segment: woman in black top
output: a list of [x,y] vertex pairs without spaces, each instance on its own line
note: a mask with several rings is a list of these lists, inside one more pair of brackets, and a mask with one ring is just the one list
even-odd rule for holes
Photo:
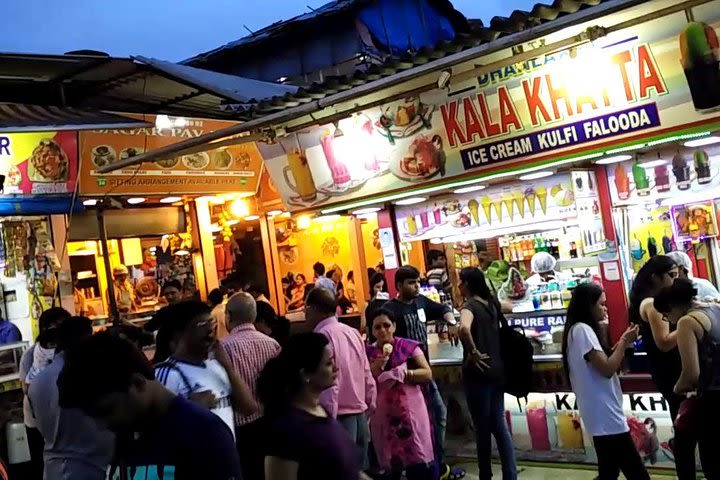
[[[674,393],[673,389],[681,373],[681,362],[677,346],[677,333],[674,325],[668,324],[663,315],[654,308],[654,298],[663,288],[671,286],[678,275],[678,267],[670,257],[659,255],[653,257],[644,264],[635,277],[630,293],[629,319],[631,323],[639,325],[644,349],[647,353],[650,371],[653,381],[667,403],[673,423],[677,416],[684,397]],[[687,436],[684,432],[676,431],[673,446],[677,474],[680,480],[692,480],[696,479],[695,456],[695,440]]]
[[488,480],[492,478],[491,459],[491,435],[495,437],[502,464],[503,480],[514,480],[518,477],[513,443],[505,418],[503,382],[503,366],[500,354],[499,330],[501,310],[499,303],[491,294],[482,271],[474,267],[467,267],[460,271],[460,291],[466,301],[461,309],[461,319],[460,336],[464,349],[463,379],[467,401],[475,429],[480,480]]

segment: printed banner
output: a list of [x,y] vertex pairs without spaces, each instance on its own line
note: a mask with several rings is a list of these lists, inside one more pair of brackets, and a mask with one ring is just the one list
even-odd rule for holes
[[[426,182],[455,177],[493,166],[560,157],[579,147],[607,149],[637,134],[649,136],[697,122],[720,122],[720,72],[712,71],[680,51],[679,34],[690,35],[696,26],[673,17],[612,34],[593,43],[536,58],[494,71],[461,85],[451,84],[452,91],[436,90],[368,110],[338,123],[308,130],[283,138],[273,145],[258,144],[270,175],[289,208],[298,209],[348,201],[372,195],[397,191]],[[718,28],[718,15],[715,11],[710,28]]]
[[[82,170],[80,174],[80,193],[84,195],[103,195],[109,193],[117,195],[148,194],[195,194],[233,192],[257,192],[262,159],[255,143],[246,143],[139,165],[122,169],[106,174],[99,174],[98,168],[120,160],[230,126],[230,122],[208,120],[186,119],[183,126],[173,126],[166,128],[144,128],[124,130],[98,130],[80,133],[80,153],[82,160]],[[147,116],[148,121],[155,122],[154,116]]]
[[73,192],[76,184],[78,164],[77,149],[77,133],[69,131],[49,132],[0,134],[0,174],[5,176],[4,193],[17,195],[60,194]]
[[597,188],[594,181],[572,182],[571,174],[567,173],[533,182],[533,186],[518,182],[501,187],[495,187],[479,191],[453,195],[417,205],[397,207],[395,211],[396,224],[401,242],[453,237],[461,235],[471,238],[489,238],[503,233],[492,233],[514,225],[519,221],[526,223],[533,223],[572,218],[577,217],[577,212],[575,192],[578,184],[585,190]]

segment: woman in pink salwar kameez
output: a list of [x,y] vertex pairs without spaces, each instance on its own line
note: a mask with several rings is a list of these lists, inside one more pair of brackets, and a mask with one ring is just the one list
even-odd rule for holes
[[373,318],[369,319],[376,342],[366,347],[373,375],[377,383],[377,406],[370,418],[371,437],[380,466],[385,470],[388,479],[400,479],[404,470],[408,480],[433,480],[435,475],[432,433],[428,411],[423,393],[420,385],[431,380],[432,372],[418,342],[407,339],[394,337],[395,325],[392,312],[384,309],[380,309],[373,313]]

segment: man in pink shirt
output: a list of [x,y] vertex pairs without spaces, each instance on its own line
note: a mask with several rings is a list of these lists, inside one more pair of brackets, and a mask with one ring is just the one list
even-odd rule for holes
[[348,432],[358,446],[360,461],[363,470],[368,469],[368,448],[369,438],[367,412],[375,408],[376,394],[376,384],[371,372],[364,344],[358,331],[347,325],[340,323],[336,317],[337,301],[334,293],[324,288],[313,288],[307,297],[305,307],[306,320],[315,333],[319,333],[328,338],[337,372],[337,378],[333,386],[324,392],[321,398],[321,403],[332,417],[336,417]]

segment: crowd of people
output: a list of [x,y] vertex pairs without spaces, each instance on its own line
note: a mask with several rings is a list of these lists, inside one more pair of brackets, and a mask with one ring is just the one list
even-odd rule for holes
[[[32,478],[65,479],[203,478],[208,479],[387,479],[430,480],[463,478],[465,471],[447,465],[443,452],[447,410],[430,368],[427,322],[446,323],[452,342],[462,342],[464,352],[463,383],[475,432],[480,479],[491,479],[491,437],[495,438],[505,480],[514,480],[519,475],[504,406],[505,369],[501,342],[502,308],[480,269],[469,267],[459,271],[459,289],[463,299],[458,323],[449,306],[438,304],[419,294],[420,271],[405,265],[394,273],[397,296],[389,300],[383,292],[384,277],[376,271],[371,280],[373,298],[366,310],[368,337],[338,320],[337,285],[318,280],[303,298],[306,324],[311,331],[292,335],[279,324],[274,310],[258,287],[246,287],[247,291],[210,293],[209,303],[176,299],[158,312],[149,330],[156,330],[156,350],[152,362],[121,328],[92,335],[91,321],[56,308],[43,312],[38,339],[21,360],[26,396],[25,421],[35,466]],[[668,403],[675,426],[674,451],[679,479],[695,479],[695,449],[698,444],[705,478],[720,479],[716,434],[720,421],[716,405],[720,397],[720,305],[700,298],[689,260],[677,255],[652,257],[635,276],[630,298],[631,325],[614,347],[607,344],[599,326],[607,320],[606,295],[597,284],[579,284],[572,293],[563,340],[563,362],[586,429],[593,438],[600,479],[616,479],[621,471],[630,480],[650,478],[631,438],[623,408],[619,376],[626,350],[643,336],[657,387]],[[442,284],[441,259],[433,258],[434,275]],[[708,289],[706,297],[720,297]]]

